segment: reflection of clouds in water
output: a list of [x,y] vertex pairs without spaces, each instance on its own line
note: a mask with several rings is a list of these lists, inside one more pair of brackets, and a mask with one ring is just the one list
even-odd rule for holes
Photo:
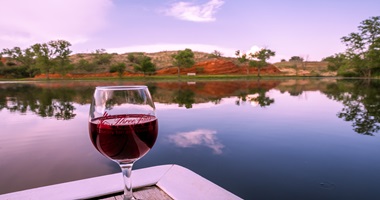
[[185,148],[194,146],[199,145],[207,146],[208,147],[212,149],[214,153],[219,154],[221,154],[224,147],[224,145],[219,142],[216,136],[217,131],[203,129],[199,129],[194,131],[177,133],[178,134],[168,136],[170,142],[174,142],[177,146]]

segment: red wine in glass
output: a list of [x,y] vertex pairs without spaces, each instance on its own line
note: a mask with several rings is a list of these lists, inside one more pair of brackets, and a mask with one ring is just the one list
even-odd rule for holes
[[153,146],[157,138],[158,130],[157,118],[155,116],[130,114],[128,115],[122,115],[108,116],[92,119],[89,124],[90,137],[93,144],[98,151],[111,159],[119,161],[130,162],[135,161],[145,155]]

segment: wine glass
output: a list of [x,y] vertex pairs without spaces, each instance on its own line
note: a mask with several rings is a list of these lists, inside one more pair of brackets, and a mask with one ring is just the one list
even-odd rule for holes
[[146,154],[153,146],[156,140],[158,133],[158,123],[155,112],[155,107],[147,86],[102,86],[95,89],[89,115],[89,132],[91,140],[95,148],[102,154],[108,158],[118,163],[122,170],[124,181],[124,199],[134,199],[132,192],[132,186],[131,175],[133,163]]

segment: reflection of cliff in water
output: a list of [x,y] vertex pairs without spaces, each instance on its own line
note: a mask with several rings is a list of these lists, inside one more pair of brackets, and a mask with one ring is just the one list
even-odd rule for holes
[[166,104],[176,103],[184,105],[191,108],[190,103],[193,104],[201,103],[212,102],[216,104],[220,103],[221,99],[228,97],[233,97],[237,96],[240,97],[259,92],[265,92],[269,90],[274,88],[282,82],[279,80],[269,80],[261,81],[254,80],[250,81],[216,81],[198,82],[190,84],[186,82],[160,82],[156,83],[157,89],[156,93],[153,96],[154,100],[161,103],[168,103]]
[[331,84],[332,84],[336,83],[337,79],[335,79],[331,78],[331,79],[327,78],[317,79],[312,79],[309,78],[305,79],[288,79],[281,82],[276,88],[277,89],[281,91],[282,93],[287,92],[292,96],[299,96],[303,94],[304,92],[309,91],[322,91],[326,90],[329,86]]
[[[222,98],[236,96],[243,99],[243,96],[256,93],[263,94],[280,84],[281,80],[270,80],[260,81],[254,80],[252,81],[210,81],[190,83],[178,81],[172,82],[140,82],[106,81],[78,81],[44,82],[18,83],[6,83],[0,84],[0,110],[5,109],[14,112],[23,113],[32,112],[42,117],[53,117],[57,119],[68,120],[75,117],[75,108],[74,103],[81,104],[90,104],[94,90],[96,86],[113,85],[147,85],[155,102],[170,104],[176,104],[187,108],[191,108],[193,104],[212,102],[216,104],[220,103]],[[264,102],[265,105],[269,102]]]
[[325,94],[332,99],[341,102],[344,107],[341,112],[337,113],[337,116],[352,123],[355,131],[361,134],[372,135],[380,130],[380,95],[380,85],[379,81],[323,79],[279,79],[276,80],[207,81],[192,83],[178,81],[168,82],[143,82],[109,81],[78,81],[46,82],[22,83],[6,83],[0,84],[0,111],[4,109],[16,113],[21,113],[31,112],[43,117],[50,117],[63,120],[68,120],[75,117],[75,104],[90,104],[95,86],[114,85],[148,85],[150,91],[155,102],[169,104],[176,104],[190,109],[195,104],[211,102],[216,104],[220,103],[221,99],[231,97],[237,98],[236,103],[238,105],[245,102],[264,107],[273,104],[275,100],[265,95],[271,89],[276,89],[282,92],[286,92],[297,97],[306,91],[319,91]]

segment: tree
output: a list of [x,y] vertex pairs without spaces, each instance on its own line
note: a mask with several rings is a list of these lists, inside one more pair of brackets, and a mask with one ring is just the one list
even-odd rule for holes
[[53,59],[54,51],[49,48],[48,44],[44,43],[43,44],[37,43],[38,44],[34,44],[31,48],[32,48],[34,52],[36,57],[36,61],[35,66],[39,69],[44,73],[46,74],[46,78],[49,79],[49,74],[52,70],[54,68],[54,64]]
[[304,71],[305,69],[306,71],[306,64],[309,58],[309,55],[305,55],[302,59],[303,59],[302,66]]
[[125,72],[126,66],[126,64],[124,63],[118,62],[120,63],[117,63],[111,66],[110,68],[110,72],[117,72],[120,79],[122,77],[124,72]]
[[65,75],[70,68],[71,67],[70,62],[69,55],[73,52],[68,48],[72,45],[67,41],[63,40],[55,40],[57,41],[52,41],[48,42],[48,45],[52,48],[54,63],[55,61],[55,66],[57,67],[57,71],[61,73],[63,75]]
[[299,63],[301,66],[304,61],[304,59],[302,57],[298,56],[293,56],[289,59],[289,63],[290,62],[294,63],[294,67],[296,71],[296,75],[298,75],[298,67]]
[[367,77],[372,77],[372,70],[380,70],[380,16],[376,16],[362,21],[358,27],[359,32],[351,33],[347,36],[341,38],[342,42],[347,46],[346,53],[349,60],[349,64],[361,75]]
[[293,56],[289,59],[289,63],[290,62],[298,61],[303,62],[303,58],[299,56]]
[[3,49],[2,55],[3,54],[9,56],[9,57],[18,62],[24,67],[26,68],[29,75],[29,77],[33,77],[35,70],[34,68],[33,70],[33,64],[34,66],[35,62],[34,58],[35,54],[31,48],[27,48],[23,50],[19,47],[15,47],[12,49]]
[[223,54],[219,51],[215,50],[210,54],[209,58],[210,57],[213,58],[217,58],[222,57]]
[[156,70],[156,66],[151,62],[151,58],[147,56],[141,56],[133,59],[136,61],[136,62],[134,66],[134,70],[137,71],[143,72],[143,73],[145,77],[146,73],[154,73]]
[[341,53],[338,53],[333,55],[322,59],[322,61],[328,62],[328,69],[331,71],[336,71],[341,67],[345,65],[347,61],[347,58],[345,54]]
[[194,55],[193,51],[190,49],[186,48],[185,50],[181,51],[180,51],[176,54],[172,55],[173,59],[174,59],[173,64],[173,65],[177,67],[178,71],[178,78],[180,75],[180,68],[187,68],[191,67],[195,64]]
[[[266,62],[270,57],[275,56],[275,51],[269,50],[271,49],[263,48],[261,50],[255,53],[250,53],[249,56],[251,60],[249,65],[252,66],[256,66],[258,69],[258,77],[260,77],[260,70],[261,68],[269,64]],[[257,59],[257,61],[255,60],[252,59]]]
[[133,53],[129,53],[127,57],[130,62],[135,62],[135,57]]
[[80,70],[83,70],[87,72],[91,72],[96,70],[97,65],[95,63],[91,63],[88,61],[82,58],[77,62],[79,63],[76,63],[76,68]]
[[56,40],[55,41],[51,41],[42,44],[38,43],[32,46],[31,49],[33,50],[35,58],[35,66],[42,72],[46,74],[47,79],[49,79],[49,74],[53,71],[56,66],[57,70],[62,74],[65,74],[70,67],[71,67],[69,57],[72,51],[69,49],[70,43],[64,40]]
[[[245,65],[243,64],[249,61],[246,54],[244,53],[245,54],[241,54],[240,50],[237,50],[235,53],[235,54],[237,57],[239,63]],[[247,76],[249,73],[249,69],[247,65]]]
[[0,52],[0,67],[4,66],[2,55],[2,52]]

